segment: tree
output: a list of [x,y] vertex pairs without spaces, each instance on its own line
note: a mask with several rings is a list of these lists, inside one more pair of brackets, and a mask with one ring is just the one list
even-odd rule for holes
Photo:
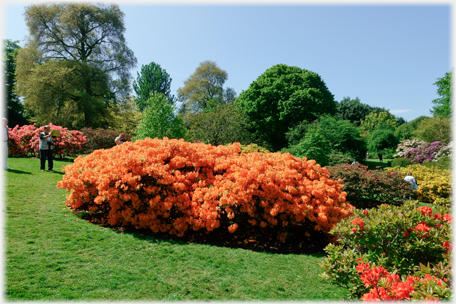
[[[184,81],[184,86],[177,89],[178,96],[178,100],[183,103],[183,111],[189,111],[193,113],[196,113],[206,108],[210,100],[218,99],[220,103],[224,103],[224,91],[223,86],[228,77],[228,73],[218,67],[215,62],[209,61],[204,61],[199,65],[194,73]],[[229,95],[230,97],[235,90],[230,89]]]
[[5,96],[6,113],[3,115],[8,118],[9,125],[13,127],[17,125],[25,125],[29,123],[25,116],[26,116],[23,105],[20,100],[19,96],[15,93],[13,89],[15,84],[16,60],[17,53],[20,48],[18,41],[14,41],[7,39],[3,41],[4,53],[4,78],[6,87],[5,88]]
[[433,100],[432,103],[436,104],[431,112],[434,116],[441,115],[448,117],[451,115],[452,109],[452,70],[451,72],[446,73],[444,77],[438,79],[434,84],[438,87],[437,94],[442,97]]
[[146,101],[156,92],[164,94],[168,99],[170,103],[174,103],[174,95],[171,95],[171,82],[172,80],[164,68],[163,70],[160,65],[152,62],[147,65],[142,65],[140,72],[137,73],[137,79],[133,83],[133,88],[136,93],[137,97],[136,101],[138,107],[140,111],[143,111],[146,105]]
[[366,138],[370,135],[373,130],[377,128],[380,124],[384,123],[384,125],[395,130],[398,124],[396,117],[387,111],[383,111],[379,112],[373,112],[362,119],[359,128],[362,136]]
[[189,133],[189,140],[198,140],[215,146],[229,144],[235,142],[239,142],[242,144],[248,144],[252,142],[252,137],[250,133],[247,129],[248,124],[247,119],[232,103],[219,105],[217,101],[209,101],[208,106],[206,109],[198,113],[188,113],[186,117],[190,126]]
[[399,140],[412,139],[415,137],[414,132],[417,128],[418,124],[422,121],[426,119],[430,119],[430,117],[425,116],[421,116],[407,123],[402,124],[397,127],[394,134]]
[[376,128],[371,134],[368,140],[368,149],[371,153],[379,152],[382,150],[387,149],[396,148],[400,141],[394,134],[394,130],[387,128]]
[[163,137],[167,137],[171,139],[180,139],[186,137],[186,130],[182,119],[174,114],[175,106],[169,103],[168,98],[162,93],[154,93],[146,102],[146,106],[142,114],[142,117],[137,128],[135,139],[143,139],[147,137],[152,138],[157,138],[162,139]]
[[26,7],[25,16],[30,35],[24,48],[19,51],[17,62],[16,92],[21,96],[25,96],[24,103],[25,108],[32,113],[32,120],[41,124],[51,121],[55,122],[67,116],[64,126],[79,127],[105,127],[102,123],[104,115],[109,115],[108,107],[120,100],[120,96],[128,96],[130,74],[128,70],[136,65],[136,58],[127,46],[123,34],[125,30],[122,13],[117,5],[74,3],[61,3],[59,4],[49,4],[31,5]]
[[350,99],[350,97],[344,97],[338,105],[338,115],[341,119],[345,120],[349,120],[351,122],[356,126],[360,126],[360,121],[363,119],[373,111],[373,108],[366,104],[361,103],[358,97],[354,99]]
[[418,139],[427,142],[433,142],[438,141],[443,142],[448,144],[451,139],[451,121],[450,117],[442,115],[438,115],[428,119],[423,120],[418,124],[417,128],[413,133]]
[[257,144],[273,151],[277,151],[287,146],[287,140],[284,135],[288,130],[303,121],[311,122],[320,116],[326,113],[334,115],[337,110],[333,95],[329,91],[324,82],[318,74],[298,67],[292,67],[282,64],[278,64],[268,69],[254,81],[250,84],[249,88],[241,93],[235,102],[237,106],[248,118],[251,124],[251,130],[258,139]]
[[288,149],[284,149],[283,152],[288,152],[296,157],[307,157],[307,160],[314,159],[318,165],[324,166],[329,165],[330,160],[329,156],[331,152],[328,142],[321,133],[321,130],[317,129],[311,129],[300,142],[296,145]]

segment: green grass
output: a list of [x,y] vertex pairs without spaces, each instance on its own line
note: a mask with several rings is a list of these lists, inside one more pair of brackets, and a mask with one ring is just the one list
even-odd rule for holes
[[5,300],[37,300],[60,301],[70,300],[87,301],[92,300],[107,301],[130,300],[293,300],[307,301],[322,300],[342,300],[349,297],[348,291],[341,287],[327,283],[317,275],[323,271],[316,265],[323,259],[324,254],[300,255],[291,254],[285,255],[159,239],[134,233],[122,233],[91,224],[75,216],[64,204],[66,191],[56,187],[57,182],[62,179],[63,173],[58,170],[69,162],[55,161],[54,168],[57,172],[39,171],[39,159],[28,159],[10,158],[8,162],[9,169],[5,174],[6,187],[5,206],[6,211],[5,230]]
[[388,163],[392,161],[394,159],[383,159],[383,162],[380,162],[378,158],[376,159],[368,158],[370,159],[363,159],[363,160],[359,162],[363,164],[363,165],[367,165],[369,170],[373,170],[378,169],[378,167],[382,168],[382,169],[386,167],[390,167],[390,165]]

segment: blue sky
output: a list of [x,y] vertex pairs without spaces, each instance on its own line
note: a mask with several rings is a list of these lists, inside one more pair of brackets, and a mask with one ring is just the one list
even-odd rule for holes
[[[344,97],[357,98],[363,103],[388,109],[392,113],[410,121],[422,115],[431,116],[432,100],[438,97],[434,82],[451,70],[451,5],[442,3],[435,5],[420,3],[366,5],[361,3],[347,4],[342,3],[319,5],[315,3],[303,3],[283,5],[268,3],[244,5],[236,4],[192,4],[184,3],[169,5],[149,3],[133,3],[119,2],[119,6],[125,15],[126,36],[127,43],[137,57],[138,66],[130,72],[134,80],[141,66],[153,62],[157,63],[171,75],[173,94],[195,70],[202,61],[211,60],[228,73],[228,79],[224,87],[232,87],[238,95],[271,66],[278,64],[295,66],[318,73],[338,102]],[[27,1],[17,5],[10,2],[3,5],[3,38],[17,40],[23,45],[27,31],[23,14]]]

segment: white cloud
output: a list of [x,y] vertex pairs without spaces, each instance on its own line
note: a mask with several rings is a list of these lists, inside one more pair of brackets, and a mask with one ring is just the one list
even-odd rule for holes
[[390,110],[389,112],[392,114],[397,114],[410,112],[413,110],[411,109],[401,109],[397,110]]

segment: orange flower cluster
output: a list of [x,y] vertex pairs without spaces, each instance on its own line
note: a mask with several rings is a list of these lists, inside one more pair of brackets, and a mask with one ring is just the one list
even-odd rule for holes
[[[439,287],[442,288],[447,285],[444,281],[428,274],[427,273],[423,279],[415,276],[407,276],[404,280],[397,274],[391,274],[385,269],[381,267],[376,267],[370,268],[369,264],[365,263],[360,263],[356,268],[357,272],[361,275],[361,279],[365,286],[366,287],[371,287],[370,291],[362,296],[362,300],[367,301],[387,301],[410,300],[412,299],[413,295],[416,291],[416,287],[418,287],[435,284]],[[438,297],[432,297],[432,296],[424,300],[438,300]]]
[[313,160],[296,158],[287,153],[241,154],[238,143],[216,147],[202,143],[189,143],[182,140],[156,139],[147,139],[134,142],[128,142],[110,149],[97,150],[84,157],[78,157],[73,164],[64,167],[65,175],[57,186],[68,190],[67,205],[71,208],[101,214],[100,221],[112,225],[134,226],[139,229],[144,228],[183,236],[186,231],[204,229],[211,231],[222,226],[234,233],[241,224],[263,227],[272,226],[282,229],[279,239],[285,240],[287,226],[307,220],[314,222],[314,229],[327,233],[342,219],[352,215],[354,207],[346,202],[346,193],[342,191],[340,183],[329,178],[329,173]]

